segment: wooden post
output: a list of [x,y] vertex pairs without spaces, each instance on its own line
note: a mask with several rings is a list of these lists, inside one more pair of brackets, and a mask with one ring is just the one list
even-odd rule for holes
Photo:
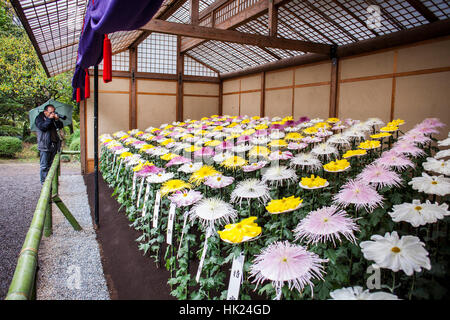
[[222,81],[219,76],[220,83],[219,84],[219,98],[218,113],[221,117],[223,114],[223,81]]
[[261,75],[261,94],[260,111],[260,117],[265,117],[265,84],[266,72],[262,72]]
[[98,179],[98,86],[98,65],[95,65],[94,68],[94,228],[97,229],[99,228],[99,202]]
[[176,121],[182,121],[183,119],[183,85],[184,63],[184,55],[181,51],[181,36],[177,36],[177,65],[176,69],[177,75],[177,82],[176,105]]
[[130,104],[129,115],[130,113],[129,122],[129,129],[131,130],[137,128],[137,84],[136,80],[135,75],[137,71],[137,47],[133,47],[129,49],[129,53],[130,61],[129,59],[130,82]]
[[190,0],[190,10],[191,24],[194,25],[198,25],[199,23],[199,0]]
[[273,0],[268,0],[268,18],[269,16],[268,22],[269,32],[269,36],[273,37],[277,37],[278,19],[278,7],[276,6],[275,5]]
[[[331,70],[330,94],[330,96],[329,117],[337,117],[338,110],[337,109],[337,105],[338,79],[338,72],[339,60],[336,56],[336,49],[332,49]],[[337,47],[332,47],[335,48]]]

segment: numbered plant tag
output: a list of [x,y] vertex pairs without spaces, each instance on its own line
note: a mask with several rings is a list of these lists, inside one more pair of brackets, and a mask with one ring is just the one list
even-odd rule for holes
[[134,199],[136,195],[136,178],[137,180],[136,172],[133,172],[133,177],[132,190],[132,194],[131,198]]
[[245,256],[242,251],[239,256],[234,258],[232,263],[232,267],[230,277],[229,284],[227,292],[227,300],[237,300],[239,297],[240,287],[243,277],[243,269],[245,257]]
[[190,211],[186,210],[183,216],[184,216],[184,218],[182,232],[180,241],[177,254],[177,259],[179,256],[179,255],[183,239],[185,231],[184,231],[186,226],[187,220],[189,213],[189,212]]
[[158,190],[155,197],[155,201],[153,217],[153,228],[157,228],[158,224],[159,208],[160,210],[161,195],[159,190]]
[[169,211],[168,224],[167,229],[167,233],[166,242],[168,245],[172,245],[172,241],[173,229],[174,222],[176,210],[176,205],[175,203],[171,203]]
[[142,192],[143,186],[145,179],[146,178],[142,178],[141,181],[139,189],[138,196],[136,204],[136,208],[139,208],[139,204]]
[[115,172],[116,160],[117,155],[114,153],[113,161],[112,163],[112,167],[111,171],[114,172]]
[[208,229],[206,233],[205,239],[204,246],[201,258],[196,276],[196,281],[198,284],[200,277],[201,273],[206,255],[208,248],[208,240],[212,233],[210,229]]
[[151,184],[147,183],[144,199],[144,203],[142,211],[142,217],[144,217],[146,213],[147,209],[148,197],[149,197],[150,185]]

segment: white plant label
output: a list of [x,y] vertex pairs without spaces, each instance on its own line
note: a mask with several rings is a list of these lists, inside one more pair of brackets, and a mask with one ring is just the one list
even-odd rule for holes
[[136,208],[139,208],[139,204],[142,192],[143,186],[145,179],[146,178],[142,178],[139,189],[138,196],[136,204]]
[[242,282],[243,276],[243,269],[245,257],[245,256],[242,251],[239,256],[238,256],[233,259],[232,266],[227,294],[227,300],[238,300],[239,296],[240,288]]
[[166,242],[168,245],[172,245],[172,241],[173,229],[174,222],[176,210],[176,205],[175,203],[171,203],[169,211],[168,224],[167,229],[167,233]]
[[148,197],[149,197],[150,185],[151,184],[147,183],[144,199],[144,203],[142,213],[142,217],[144,217],[146,213],[147,209]]
[[182,232],[180,241],[177,253],[177,257],[178,259],[179,255],[183,239],[185,231],[184,232],[186,225],[189,211],[186,211],[184,214],[184,218]]
[[160,206],[161,196],[160,191],[158,190],[155,197],[155,201],[153,217],[153,228],[157,228],[158,224],[158,219]]
[[208,229],[206,233],[205,238],[204,246],[201,258],[196,276],[196,281],[198,284],[200,277],[201,273],[206,255],[208,248],[208,240],[212,233],[210,229]]
[[133,172],[133,177],[132,192],[132,199],[134,199],[136,194],[136,181],[137,177],[136,176],[136,172]]
[[117,182],[119,174],[122,167],[123,162],[123,158],[122,160],[121,158],[119,166],[117,171],[116,180]]

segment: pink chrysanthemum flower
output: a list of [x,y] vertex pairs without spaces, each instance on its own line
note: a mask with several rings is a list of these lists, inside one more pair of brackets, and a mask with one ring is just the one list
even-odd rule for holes
[[208,177],[205,181],[204,184],[214,189],[219,189],[227,186],[233,183],[235,178],[226,176],[219,174],[217,175]]
[[212,148],[208,147],[202,147],[202,148],[194,152],[194,158],[209,157],[213,157],[215,154],[214,150]]
[[359,231],[359,228],[355,221],[347,215],[345,211],[339,209],[334,206],[330,206],[328,207],[324,207],[309,213],[297,226],[293,231],[294,231],[295,240],[300,240],[307,239],[307,244],[321,242],[332,241],[334,246],[336,245],[335,240],[339,240],[341,243],[341,234],[348,240],[356,244],[356,239],[353,233],[355,231]]
[[292,158],[293,156],[291,152],[289,151],[285,151],[283,152],[278,150],[276,151],[272,151],[274,152],[270,153],[269,158],[271,160],[287,160]]
[[369,164],[356,178],[372,185],[376,188],[382,188],[386,186],[391,187],[396,187],[401,185],[402,181],[401,177],[396,173],[390,170],[379,164]]
[[418,130],[412,129],[403,136],[399,138],[399,141],[403,141],[409,143],[414,143],[420,145],[422,145],[428,143],[431,139],[420,132]]
[[153,165],[147,166],[149,165],[145,165],[142,169],[137,172],[136,171],[136,176],[143,177],[144,177],[148,176],[152,174],[156,174],[164,172],[164,169],[158,167]]
[[405,141],[401,141],[396,143],[390,151],[394,152],[398,154],[403,154],[410,155],[414,157],[421,156],[425,154],[425,152],[421,149],[414,145],[414,143],[409,142]]
[[229,150],[233,148],[234,146],[234,144],[230,142],[226,141],[223,141],[222,143],[215,147],[216,152],[220,152],[224,150]]
[[371,212],[376,206],[382,205],[383,201],[383,197],[377,193],[375,189],[368,184],[363,181],[359,180],[354,180],[352,179],[342,186],[339,192],[333,198],[334,203],[339,206],[346,207],[352,204],[354,205],[358,211],[361,207]]
[[183,191],[178,191],[169,196],[169,200],[177,205],[177,207],[182,207],[189,206],[197,202],[203,198],[203,196],[199,191],[191,190],[185,190]]
[[260,169],[264,167],[269,162],[265,161],[261,161],[257,162],[251,163],[247,165],[242,167],[242,170],[245,172],[252,172]]
[[409,167],[413,168],[414,167],[414,163],[406,157],[404,155],[396,153],[391,150],[392,151],[383,152],[382,156],[376,160],[375,161],[376,164],[379,164],[387,168],[393,168],[400,171],[405,169]]
[[431,125],[426,122],[422,122],[422,123],[416,125],[413,129],[424,134],[436,134],[440,132],[434,128],[436,127]]
[[290,142],[287,147],[290,150],[300,150],[305,148],[309,145],[306,143],[302,143]]
[[182,156],[178,156],[169,161],[165,166],[168,167],[175,165],[178,165],[191,162],[191,160],[187,158]]
[[276,291],[277,295],[275,299],[281,299],[281,290],[286,281],[290,290],[294,288],[299,291],[302,291],[306,285],[310,285],[312,294],[314,285],[312,280],[317,279],[324,280],[323,276],[325,273],[322,263],[329,261],[321,258],[316,254],[308,251],[302,246],[292,244],[287,241],[283,242],[276,242],[263,249],[260,254],[256,256],[250,268],[250,276],[255,278],[253,282],[256,282],[256,288],[262,282],[267,280],[272,281],[272,284]]
[[437,118],[427,118],[422,121],[422,124],[425,124],[432,127],[445,127],[446,125],[446,124],[442,122]]

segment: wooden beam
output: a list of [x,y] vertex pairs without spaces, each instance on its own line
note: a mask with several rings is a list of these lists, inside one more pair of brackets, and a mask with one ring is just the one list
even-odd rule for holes
[[190,2],[190,10],[191,24],[194,25],[198,25],[199,23],[199,0],[189,0]]
[[[344,57],[405,45],[430,39],[450,35],[450,19],[446,19],[409,29],[361,41],[337,47],[337,57]],[[232,72],[219,74],[222,79],[228,79],[236,77],[284,68],[328,60],[329,57],[322,55],[311,53],[288,58],[254,67]]]
[[199,63],[200,64],[201,64],[207,68],[218,74],[220,73],[220,71],[200,60],[196,58],[189,54],[185,53],[185,57],[186,56]]
[[[298,40],[286,39],[272,37],[253,34],[249,34],[232,30],[223,30],[209,27],[197,26],[175,23],[156,19],[149,22],[141,28],[142,30],[158,32],[196,38],[229,42],[259,46],[271,47],[290,50],[299,51],[320,53],[325,55],[329,54],[330,46],[322,43],[316,43]],[[181,47],[181,52],[187,51],[182,48]]]
[[276,37],[277,36],[278,24],[278,7],[274,5],[274,0],[269,0],[268,5],[268,24],[269,30],[268,35],[272,37]]
[[130,99],[129,106],[130,104],[129,117],[129,126],[130,130],[137,128],[137,84],[135,76],[137,72],[137,48],[133,48],[129,49],[129,70],[131,74],[130,81]]
[[219,89],[219,96],[218,111],[218,115],[222,116],[223,114],[223,82],[220,78]]
[[338,80],[338,75],[339,61],[336,57],[331,60],[331,73],[330,94],[330,100],[329,113],[329,117],[336,117],[337,115],[337,106],[338,100],[337,102]]
[[176,67],[177,79],[176,105],[176,121],[182,121],[183,119],[183,86],[184,64],[184,55],[181,51],[181,36],[177,36],[177,63]]
[[261,88],[260,113],[260,117],[265,117],[265,84],[266,72],[262,72],[261,75]]
[[[268,12],[269,0],[260,0],[249,7],[243,10],[231,17],[224,21],[220,23],[214,22],[214,27],[218,29],[223,29],[223,30],[236,28],[246,23],[251,20],[253,20],[264,14]],[[200,17],[200,21],[207,17],[208,14],[213,14],[214,17],[215,10],[217,10],[231,2],[230,0],[218,0],[213,4],[206,9],[201,12]],[[194,48],[204,42],[206,40],[198,39],[186,39],[182,41],[182,51],[184,52]],[[292,1],[293,0],[273,0],[274,5],[277,7],[281,6]]]
[[439,18],[430,10],[420,1],[416,0],[406,0],[410,5],[424,17],[430,22],[435,22],[439,20]]

